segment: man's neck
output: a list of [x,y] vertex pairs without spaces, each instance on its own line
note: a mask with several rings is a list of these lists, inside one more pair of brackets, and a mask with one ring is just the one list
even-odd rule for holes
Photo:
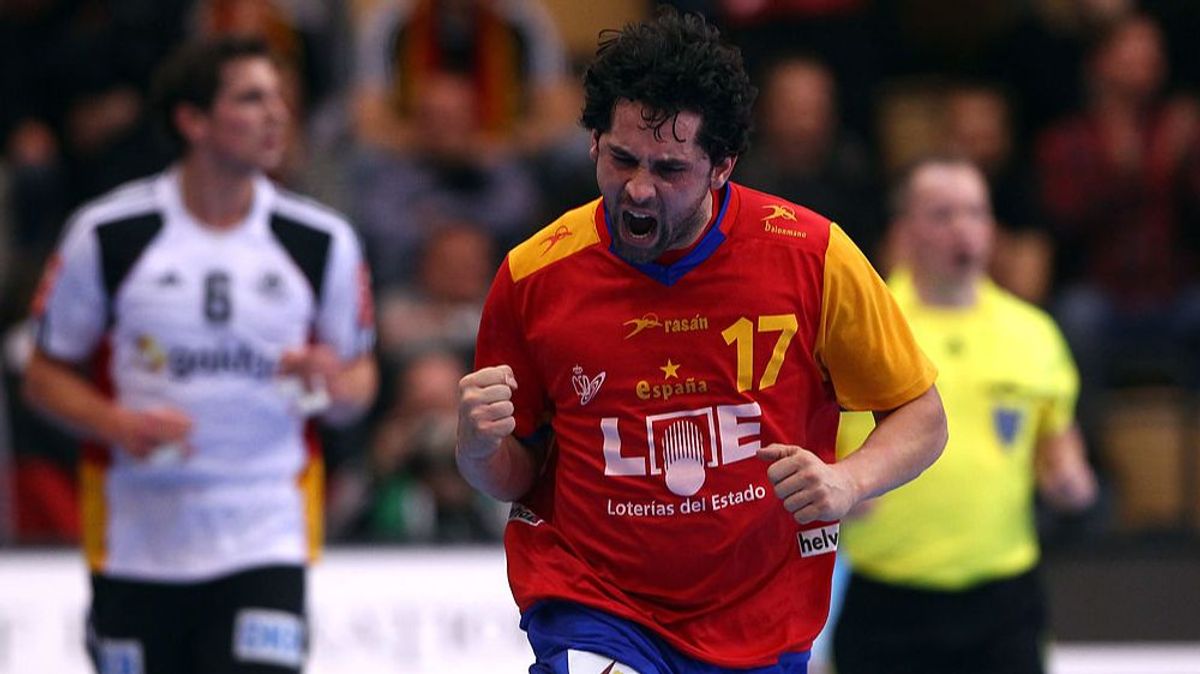
[[245,220],[251,209],[254,197],[254,173],[233,172],[222,168],[193,154],[181,163],[180,182],[183,204],[188,212],[204,226],[220,230],[230,229]]
[[705,196],[695,214],[690,233],[687,240],[671,247],[668,251],[686,251],[697,243],[712,223],[715,217],[716,200],[714,197],[714,193],[711,189]]
[[[655,261],[659,264],[670,265],[686,256],[699,242],[714,224],[716,217],[717,200],[711,190],[707,199],[707,205],[703,205],[698,209],[696,221],[701,223],[698,227],[694,227],[687,243],[674,246],[667,250]],[[705,218],[701,220],[700,216],[706,214]]]

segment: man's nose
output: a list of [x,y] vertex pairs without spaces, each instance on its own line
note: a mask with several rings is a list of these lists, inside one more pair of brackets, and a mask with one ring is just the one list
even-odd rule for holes
[[628,198],[632,203],[639,204],[648,202],[653,199],[655,192],[655,188],[652,180],[647,171],[641,169],[637,169],[626,183],[625,190]]

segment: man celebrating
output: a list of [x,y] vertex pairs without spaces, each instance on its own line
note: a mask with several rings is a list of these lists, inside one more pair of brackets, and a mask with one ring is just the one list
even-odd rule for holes
[[[495,497],[515,501],[505,538],[511,585],[537,659],[530,672],[564,674],[703,672],[803,673],[809,648],[826,617],[839,518],[855,504],[912,478],[936,459],[945,440],[944,419],[930,363],[922,355],[882,282],[840,228],[806,209],[728,182],[738,156],[745,149],[754,94],[739,57],[701,18],[665,11],[653,21],[606,33],[585,80],[584,124],[590,131],[601,198],[567,213],[509,253],[492,285],[479,332],[476,371],[462,379],[457,463],[469,482]],[[879,411],[880,427],[860,453],[842,463],[833,463],[839,407]]]

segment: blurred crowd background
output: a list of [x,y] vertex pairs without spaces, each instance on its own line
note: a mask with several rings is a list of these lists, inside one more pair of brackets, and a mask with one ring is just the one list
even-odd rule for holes
[[[482,301],[502,253],[565,210],[597,196],[587,136],[576,122],[582,101],[579,75],[594,51],[598,31],[647,15],[649,0],[5,0],[0,3],[0,369],[0,540],[9,545],[74,543],[79,533],[74,440],[29,411],[16,394],[33,338],[27,311],[42,268],[73,208],[125,181],[158,170],[168,162],[146,110],[147,83],[160,58],[187,37],[227,32],[263,35],[284,63],[296,122],[290,159],[275,178],[346,213],[358,229],[372,263],[384,388],[380,400],[363,423],[325,435],[329,541],[424,544],[499,541],[507,509],[478,495],[458,476],[453,459],[458,379],[468,370]],[[1200,45],[1200,1],[1170,0],[680,0],[670,4],[709,15],[741,49],[760,89],[756,133],[733,178],[810,207],[838,221],[885,274],[889,266],[887,183],[909,158],[935,149],[965,154],[979,163],[991,182],[1000,234],[992,271],[999,284],[1054,313],[1071,344],[1084,378],[1079,412],[1103,486],[1101,505],[1082,516],[1041,521],[1050,546],[1126,539],[1194,540],[1200,532]]]

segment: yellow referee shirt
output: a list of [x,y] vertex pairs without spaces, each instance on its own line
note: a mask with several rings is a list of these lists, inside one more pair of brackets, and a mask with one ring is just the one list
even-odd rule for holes
[[[1034,449],[1039,439],[1061,433],[1071,425],[1079,378],[1059,329],[1045,313],[985,281],[977,304],[967,309],[949,309],[922,305],[909,275],[901,271],[888,282],[920,346],[940,370],[937,385],[946,410],[950,438],[941,458],[918,478],[877,499],[867,515],[842,524],[842,547],[856,572],[882,582],[938,590],[958,590],[982,582],[1019,575],[1033,567],[1038,557],[1033,509],[1035,484]],[[870,413],[843,413],[838,441],[839,458],[857,449],[874,425]]]

